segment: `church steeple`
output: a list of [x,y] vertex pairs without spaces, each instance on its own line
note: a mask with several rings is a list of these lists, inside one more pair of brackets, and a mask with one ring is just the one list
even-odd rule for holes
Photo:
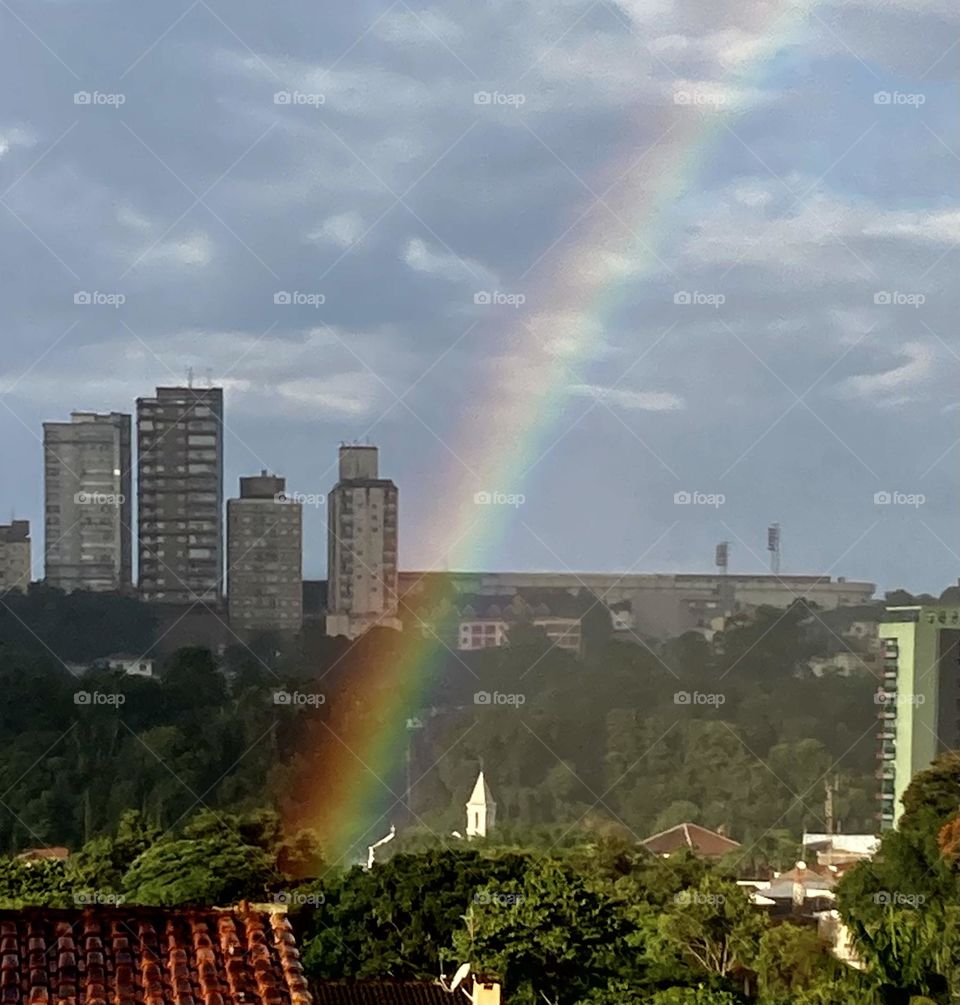
[[466,804],[467,819],[466,832],[467,837],[487,837],[488,830],[492,830],[495,825],[496,813],[496,802],[481,770],[478,775],[474,788],[469,800]]

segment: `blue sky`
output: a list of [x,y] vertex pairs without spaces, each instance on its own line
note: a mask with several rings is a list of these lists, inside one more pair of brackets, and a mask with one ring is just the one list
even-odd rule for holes
[[[522,394],[524,361],[516,357],[517,310],[474,306],[476,290],[551,288],[579,215],[605,212],[589,196],[595,181],[657,141],[683,87],[712,97],[694,174],[664,210],[654,269],[628,274],[588,353],[577,357],[542,420],[550,451],[519,485],[491,486],[526,496],[523,508],[498,515],[483,564],[497,568],[698,571],[710,568],[716,541],[730,539],[732,571],[762,570],[767,522],[783,524],[784,572],[825,572],[937,592],[960,576],[960,417],[957,267],[960,223],[956,74],[960,10],[948,0],[681,3],[674,0],[565,0],[325,5],[212,0],[145,5],[99,0],[0,1],[0,78],[8,98],[0,114],[0,295],[4,304],[0,380],[0,513],[31,518],[38,557],[42,554],[41,423],[80,408],[132,410],[135,397],[194,372],[226,385],[228,496],[241,476],[268,466],[304,494],[329,490],[338,442],[366,435],[381,446],[381,469],[401,486],[401,564],[407,569],[445,566],[438,521],[469,502],[450,495],[451,436],[464,415],[508,438],[489,409],[489,381],[509,372]],[[325,565],[324,511],[307,511],[306,573],[321,576]],[[724,495],[721,507],[674,505],[682,489]],[[480,90],[523,95],[522,105],[478,106],[472,98]],[[723,294],[722,306],[674,303],[677,289]],[[79,290],[123,295],[122,307],[73,304]],[[323,306],[274,304],[279,290],[323,294]],[[924,498],[921,504],[873,502],[882,491]]]

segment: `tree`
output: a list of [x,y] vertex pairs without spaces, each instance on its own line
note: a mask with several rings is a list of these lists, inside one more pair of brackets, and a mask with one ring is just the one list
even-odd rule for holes
[[763,922],[751,905],[747,894],[733,882],[707,875],[695,888],[678,893],[660,918],[659,931],[663,946],[687,960],[707,975],[727,979],[751,964],[756,957]]
[[624,938],[631,929],[623,904],[608,894],[587,885],[579,875],[555,860],[541,857],[531,861],[521,880],[490,884],[480,890],[465,916],[465,924],[453,940],[459,958],[503,976],[511,1002],[524,1003],[542,1002],[542,995],[558,1005],[572,1005],[589,989],[629,972],[632,964]]

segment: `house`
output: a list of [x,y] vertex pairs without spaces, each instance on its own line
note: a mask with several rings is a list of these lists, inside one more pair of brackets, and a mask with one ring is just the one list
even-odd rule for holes
[[768,887],[762,891],[762,896],[774,903],[768,910],[772,917],[793,919],[812,918],[819,912],[833,909],[835,901],[834,889],[839,880],[837,867],[808,864],[800,859],[792,870],[775,874]]
[[95,662],[96,666],[133,676],[154,677],[154,660],[149,657],[121,653],[112,655]]
[[52,860],[65,861],[71,853],[67,847],[59,846],[50,846],[27,849],[17,854],[16,858],[21,861],[32,862],[46,860]]
[[648,838],[641,842],[642,846],[652,853],[665,858],[686,848],[699,857],[711,859],[718,859],[730,852],[741,848],[740,843],[727,837],[723,834],[692,823],[683,823]]
[[195,1003],[203,1005],[313,1005],[289,920],[281,912],[253,911],[245,907],[228,910],[179,910],[98,906],[72,910],[33,908],[0,912],[0,996],[3,1002],[42,1005],[58,1002],[88,1005],[107,1002],[158,1005]]
[[322,981],[308,987],[292,927],[283,907],[242,905],[229,909],[175,909],[117,906],[94,906],[69,910],[38,908],[0,911],[0,1000],[7,1005],[272,1005],[453,1005],[463,995],[474,1005],[500,1005],[500,983],[494,978],[466,973],[456,996],[442,983],[382,980]]
[[872,834],[838,834],[804,833],[802,842],[805,852],[813,851],[816,855],[817,863],[824,866],[836,866],[842,874],[848,868],[857,862],[873,857],[880,845],[880,838]]

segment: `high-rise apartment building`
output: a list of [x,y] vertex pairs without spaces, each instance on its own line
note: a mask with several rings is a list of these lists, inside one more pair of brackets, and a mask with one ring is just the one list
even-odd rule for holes
[[11,590],[26,591],[31,581],[31,549],[29,520],[14,520],[8,525],[0,525],[0,594]]
[[142,599],[174,604],[220,603],[223,592],[223,397],[222,388],[159,387],[155,397],[137,400],[139,555],[139,585]]
[[235,628],[254,631],[299,631],[303,621],[302,542],[302,504],[294,497],[288,498],[285,493],[285,480],[262,471],[260,476],[240,478],[240,497],[227,502],[227,566],[228,608],[231,625]]
[[130,414],[83,412],[72,412],[70,422],[44,422],[45,502],[45,579],[48,584],[69,592],[76,590],[127,592],[132,588],[131,418]]
[[356,637],[376,624],[400,629],[397,612],[398,489],[392,481],[378,477],[378,448],[368,445],[342,445],[339,454],[339,480],[328,498],[328,594],[327,634]]
[[886,620],[878,627],[884,665],[884,682],[876,697],[879,723],[878,775],[881,785],[879,796],[881,829],[895,827],[902,812],[901,798],[913,777],[928,767],[933,759],[945,750],[960,748],[960,607],[949,605],[888,607]]

